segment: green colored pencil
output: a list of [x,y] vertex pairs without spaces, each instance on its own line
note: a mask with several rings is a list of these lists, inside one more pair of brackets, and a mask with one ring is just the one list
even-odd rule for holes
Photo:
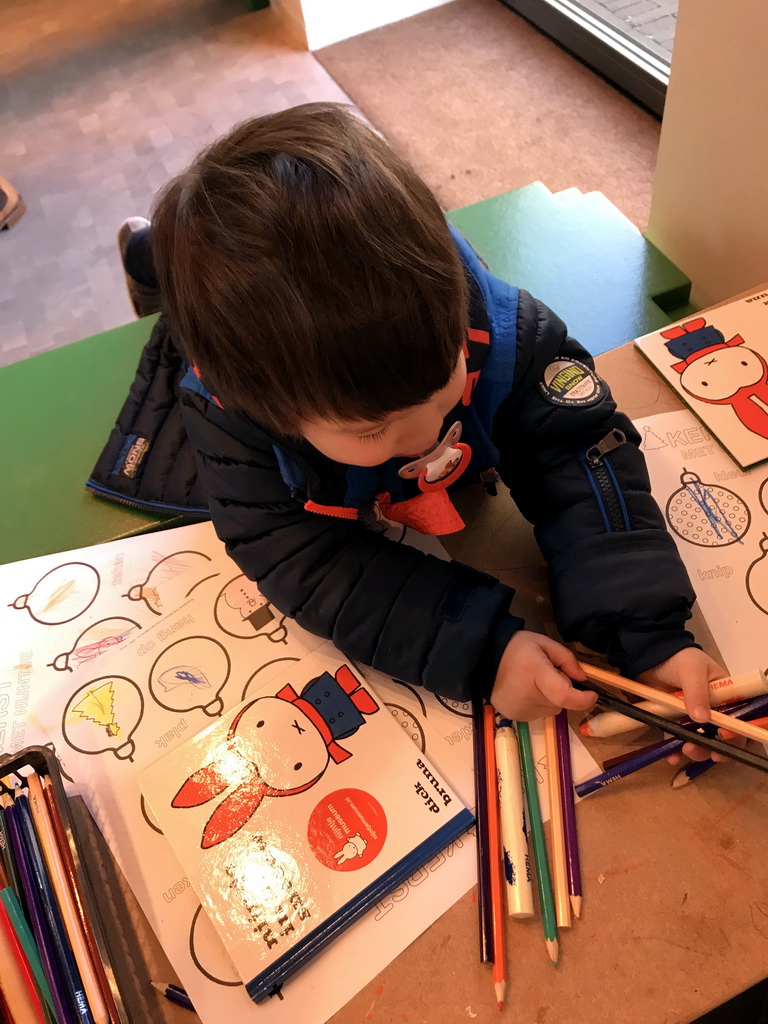
[[8,887],[0,891],[0,899],[5,907],[12,925],[29,963],[39,990],[48,1006],[53,1010],[53,1003],[51,995],[34,938],[25,918],[18,900],[12,888]]
[[558,936],[551,880],[537,789],[536,776],[529,726],[527,722],[516,722],[528,815],[529,830],[532,840],[538,892],[542,912],[543,926],[547,950],[554,966],[558,964]]

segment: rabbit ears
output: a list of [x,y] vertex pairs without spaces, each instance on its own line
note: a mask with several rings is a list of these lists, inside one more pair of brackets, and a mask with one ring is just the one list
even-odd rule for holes
[[258,808],[268,788],[259,775],[255,765],[237,756],[236,771],[229,761],[225,772],[225,760],[216,761],[197,770],[183,784],[171,802],[172,808],[191,808],[199,806],[220,795],[235,782],[240,782],[225,800],[216,808],[206,824],[202,834],[201,847],[206,850],[231,837],[242,828]]
[[214,762],[194,772],[181,787],[171,802],[172,808],[193,808],[201,805],[220,795],[236,781],[240,784],[223,800],[210,816],[204,828],[201,839],[201,849],[208,849],[234,836],[249,820],[258,808],[265,796],[289,796],[302,792],[315,784],[320,776],[302,785],[289,790],[277,790],[267,785],[260,777],[256,765],[241,758],[235,778],[231,769],[225,774],[222,761]]

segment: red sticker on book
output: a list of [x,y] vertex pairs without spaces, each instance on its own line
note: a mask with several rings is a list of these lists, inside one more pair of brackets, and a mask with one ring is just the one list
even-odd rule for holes
[[387,833],[387,820],[382,805],[369,793],[358,789],[344,788],[327,795],[318,803],[311,814],[308,826],[308,842],[317,859],[325,866],[337,871],[352,871],[365,867],[373,861],[382,849]]

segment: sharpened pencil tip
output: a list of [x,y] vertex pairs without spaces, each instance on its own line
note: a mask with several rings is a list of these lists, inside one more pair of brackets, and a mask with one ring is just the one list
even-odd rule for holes
[[571,894],[570,899],[573,914],[577,919],[581,917],[582,902],[582,898],[583,897]]
[[499,1011],[503,1011],[504,1006],[503,1001],[499,1001],[498,1003]]

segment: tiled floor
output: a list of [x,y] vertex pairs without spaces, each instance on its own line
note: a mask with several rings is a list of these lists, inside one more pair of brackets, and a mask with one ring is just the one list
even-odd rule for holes
[[83,0],[6,0],[0,20],[0,173],[14,183],[27,201],[28,212],[14,228],[0,235],[0,366],[129,321],[133,314],[126,295],[114,239],[116,227],[128,214],[146,215],[154,191],[189,162],[199,149],[240,119],[312,100],[349,100],[310,53],[292,48],[269,10],[248,13],[245,0]]
[[677,20],[678,0],[578,0],[585,9],[603,19],[607,25],[623,33],[632,41],[649,50],[662,61],[668,63],[671,57]]

